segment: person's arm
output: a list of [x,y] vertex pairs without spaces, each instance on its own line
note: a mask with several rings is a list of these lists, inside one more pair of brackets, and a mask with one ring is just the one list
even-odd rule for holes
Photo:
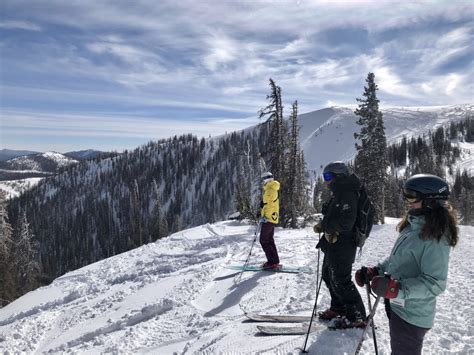
[[263,198],[263,207],[261,213],[261,215],[266,217],[269,218],[271,217],[271,212],[267,217],[266,213],[269,208],[269,204],[273,203],[278,197],[278,191],[272,188],[268,188],[264,191]]
[[448,267],[450,247],[443,239],[440,242],[432,241],[426,245],[420,260],[421,274],[417,277],[399,280],[401,287],[398,297],[403,299],[418,298],[424,298],[428,296],[437,296],[445,290],[447,282]]

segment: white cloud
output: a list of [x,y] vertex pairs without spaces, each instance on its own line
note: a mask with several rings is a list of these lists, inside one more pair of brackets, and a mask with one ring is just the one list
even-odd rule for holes
[[32,31],[42,31],[41,27],[31,22],[25,21],[10,20],[6,20],[4,21],[0,21],[0,28],[11,29],[18,29]]
[[413,97],[414,93],[412,89],[409,85],[403,83],[401,78],[395,73],[394,73],[393,69],[387,66],[383,66],[374,69],[374,73],[378,83],[379,83],[379,89],[388,93],[395,96],[409,97]]
[[208,52],[203,59],[204,64],[209,70],[214,71],[221,65],[224,65],[233,61],[237,58],[237,46],[234,41],[229,38],[222,36],[215,35],[211,37],[207,40],[207,47],[205,50]]
[[214,136],[246,128],[257,123],[257,118],[234,119],[225,117],[183,121],[171,118],[163,119],[158,119],[136,116],[115,116],[96,114],[64,114],[48,113],[40,114],[33,112],[5,112],[5,119],[2,125],[2,129],[9,134],[31,136],[56,137],[99,137],[128,138],[140,138],[145,141],[155,139],[167,138],[176,134],[186,134],[191,133],[200,137]]
[[455,92],[462,80],[463,79],[461,75],[455,74],[451,74],[446,78],[447,80],[446,89],[445,91],[448,96],[452,96],[454,92]]
[[[32,22],[2,21],[0,27],[7,28],[5,23],[40,32],[31,42],[1,40],[0,44],[8,78],[1,90],[9,109],[16,110],[40,108],[53,111],[64,109],[100,119],[102,114],[93,111],[99,106],[110,115],[114,110],[122,117],[170,117],[168,108],[187,110],[191,115],[213,117],[226,112],[247,117],[253,115],[266,104],[265,97],[268,93],[268,78],[273,78],[282,88],[285,102],[300,101],[300,112],[320,108],[328,103],[351,104],[363,93],[364,79],[369,71],[375,72],[381,99],[391,103],[452,104],[472,99],[473,70],[450,65],[472,53],[472,7],[459,2],[416,2],[402,3],[394,1],[275,1],[149,1],[117,2],[110,0],[95,2],[69,2],[49,0],[47,8],[28,6],[29,0],[20,4],[9,2],[7,12],[19,19],[28,18]],[[349,44],[347,38],[331,38],[351,29],[362,35]],[[19,87],[29,85],[46,90],[32,90]],[[163,120],[161,128],[167,128],[167,120]],[[145,119],[144,128],[152,123]],[[21,81],[30,76],[31,82]],[[22,102],[15,109],[15,102]]]

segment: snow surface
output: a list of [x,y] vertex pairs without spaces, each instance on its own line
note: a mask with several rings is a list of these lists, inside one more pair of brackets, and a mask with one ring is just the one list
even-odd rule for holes
[[7,196],[7,200],[20,196],[21,194],[37,185],[43,178],[31,178],[15,180],[0,181],[0,189],[6,192]]
[[28,169],[29,170],[43,171],[40,163],[34,159],[41,158],[41,157],[50,161],[54,162],[57,166],[59,168],[67,166],[78,163],[78,161],[74,159],[68,157],[60,153],[54,152],[46,152],[44,153],[40,153],[36,155],[30,155],[13,158],[8,161],[13,167],[21,167],[23,171]]
[[[185,230],[158,241],[71,272],[57,279],[50,285],[26,294],[0,311],[0,353],[89,353],[212,354],[297,354],[304,343],[304,336],[262,336],[257,333],[256,324],[245,320],[242,310],[270,313],[309,314],[313,308],[316,286],[316,274],[287,274],[266,272],[244,273],[240,282],[235,284],[238,273],[225,268],[225,264],[243,264],[253,239],[255,226],[235,221],[225,221]],[[460,244],[452,251],[447,289],[438,299],[438,311],[433,329],[425,337],[424,354],[456,353],[474,353],[474,299],[471,291],[474,278],[474,263],[471,256],[474,245],[474,227],[461,226]],[[317,252],[314,248],[318,239],[309,227],[298,230],[276,228],[276,241],[283,264],[311,266],[316,271]],[[308,343],[311,354],[352,354],[362,330],[324,331],[312,334]],[[388,255],[396,237],[395,226],[396,220],[388,218],[388,225],[376,226],[365,248],[362,258],[355,263],[354,269],[364,265],[372,265]],[[380,306],[375,317],[380,354],[390,354],[388,326],[384,310]],[[330,301],[327,289],[322,286],[318,309],[326,309]],[[257,243],[250,262],[257,264],[264,261],[264,254]],[[373,354],[373,344],[370,336],[364,343],[362,353]],[[365,291],[359,288],[365,302]]]
[[58,167],[68,166],[69,165],[77,163],[77,161],[62,154],[57,152],[46,152],[42,154],[42,156],[53,161],[55,161],[58,165]]

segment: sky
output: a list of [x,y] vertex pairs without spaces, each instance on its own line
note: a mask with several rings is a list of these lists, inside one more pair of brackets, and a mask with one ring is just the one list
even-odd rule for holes
[[354,105],[362,95],[367,72],[374,72],[382,105],[411,106],[451,105],[473,103],[474,62],[474,1],[292,1],[148,0],[122,1],[2,0],[0,6],[0,148],[66,152],[83,149],[115,150],[132,149],[149,141],[189,133],[202,137],[214,136],[241,129],[258,123],[258,111],[266,106],[270,77],[281,87],[286,115],[294,101],[298,100],[300,114],[335,105]]

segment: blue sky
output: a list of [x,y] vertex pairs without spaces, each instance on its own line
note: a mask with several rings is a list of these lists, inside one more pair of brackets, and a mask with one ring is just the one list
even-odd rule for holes
[[472,1],[292,1],[168,0],[102,1],[56,0],[42,1],[3,0],[0,5],[0,69],[1,119],[0,148],[63,152],[89,148],[119,151],[136,147],[151,140],[192,132],[202,138],[233,131],[258,123],[257,111],[266,105],[270,76],[282,89],[287,114],[292,102],[298,100],[300,113],[337,105],[356,104],[355,98],[361,97],[367,72],[374,71],[379,89],[378,95],[383,105],[422,106],[473,103],[474,68],[473,64],[474,6]]

